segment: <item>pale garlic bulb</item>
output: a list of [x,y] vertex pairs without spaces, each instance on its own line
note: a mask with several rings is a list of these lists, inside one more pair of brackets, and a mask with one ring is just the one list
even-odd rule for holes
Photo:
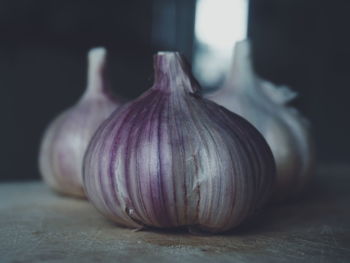
[[102,48],[91,49],[88,55],[88,78],[87,89],[77,104],[60,114],[48,127],[43,137],[39,155],[39,166],[41,174],[45,182],[55,190],[61,193],[79,197],[83,197],[84,193],[82,185],[82,169],[83,157],[89,142],[92,136],[99,126],[120,104],[117,99],[112,96],[109,90],[105,74],[106,66],[106,50]]
[[257,130],[243,118],[200,96],[200,88],[192,76],[189,67],[177,52],[160,52],[154,57],[155,81],[153,86],[136,100],[120,108],[102,125],[94,136],[85,155],[84,166],[84,185],[87,196],[100,212],[121,225],[133,228],[148,227],[164,228],[183,227],[212,232],[223,232],[236,226],[262,206],[269,197],[275,177],[275,168],[272,154],[265,140]]
[[279,202],[292,198],[298,197],[308,183],[314,172],[314,158],[313,141],[310,134],[308,121],[295,109],[287,105],[297,94],[285,86],[279,87],[261,79],[254,73],[251,63],[250,54],[250,46],[248,40],[245,41],[238,42],[235,47],[232,70],[224,86],[216,92],[206,95],[206,97],[247,119],[261,132],[267,141],[273,153],[276,162],[277,172],[277,180],[272,201]]

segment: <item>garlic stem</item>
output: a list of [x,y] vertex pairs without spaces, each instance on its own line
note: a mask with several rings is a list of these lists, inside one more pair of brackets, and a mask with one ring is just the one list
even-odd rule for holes
[[155,82],[154,86],[159,89],[170,92],[189,92],[194,93],[198,91],[198,85],[193,85],[193,80],[189,74],[191,70],[189,65],[184,57],[177,52],[158,52],[154,57]]
[[106,71],[107,67],[106,63],[107,59],[107,52],[105,48],[101,47],[91,49],[88,53],[88,70],[87,87],[85,93],[85,97],[95,96],[104,94],[106,95],[110,95],[109,86],[106,75]]

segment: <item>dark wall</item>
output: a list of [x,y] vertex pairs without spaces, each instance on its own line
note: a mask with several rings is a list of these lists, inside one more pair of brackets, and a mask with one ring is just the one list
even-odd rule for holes
[[[104,0],[95,1],[81,0],[0,0],[0,117],[1,123],[0,178],[9,180],[38,178],[37,157],[40,138],[47,124],[60,112],[75,102],[83,92],[85,84],[86,64],[85,56],[88,49],[94,46],[103,45],[107,47],[110,53],[110,74],[114,91],[128,98],[135,97],[152,85],[152,54],[158,50],[175,49],[185,53],[190,59],[192,55],[193,29],[195,0],[130,0],[126,1]],[[295,103],[312,121],[318,145],[318,154],[322,162],[335,161],[348,162],[350,158],[348,133],[350,135],[349,118],[350,38],[347,30],[350,24],[349,2],[338,0],[252,0],[250,23],[249,27],[253,45],[254,63],[259,74],[278,83],[290,84],[302,94]]]
[[[1,89],[0,106],[1,131],[0,168],[0,179],[10,180],[39,178],[37,166],[38,149],[41,137],[46,126],[60,112],[75,103],[81,95],[85,87],[86,69],[86,53],[90,47],[105,45],[109,52],[109,74],[114,92],[127,98],[134,98],[150,87],[153,82],[152,56],[157,50],[178,49],[189,57],[192,53],[194,6],[195,0],[130,0],[126,1],[104,0],[0,0],[0,85]],[[153,27],[158,24],[156,33]]]
[[350,159],[350,105],[349,101],[350,95],[350,36],[349,32],[350,20],[350,2],[345,0],[251,0],[251,11],[249,32],[253,45],[253,54],[256,71],[262,76],[279,84],[289,84],[300,93],[300,97],[293,103],[311,120],[317,144],[317,153],[321,162],[344,162],[349,163]]

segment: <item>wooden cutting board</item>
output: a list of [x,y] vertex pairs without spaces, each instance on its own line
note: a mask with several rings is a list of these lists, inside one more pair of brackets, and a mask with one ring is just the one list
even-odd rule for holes
[[224,262],[350,262],[350,166],[327,166],[320,169],[308,192],[302,200],[284,205],[270,206],[261,214],[229,234],[210,236],[189,234],[185,232],[153,231],[134,231],[119,227],[105,219],[87,201],[67,198],[52,193],[42,182],[6,183],[0,184],[0,262],[26,263],[37,262],[155,262],[187,262],[191,263]]

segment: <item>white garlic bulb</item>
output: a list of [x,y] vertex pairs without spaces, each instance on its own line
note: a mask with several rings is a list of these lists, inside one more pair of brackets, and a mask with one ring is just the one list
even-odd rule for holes
[[226,82],[222,88],[211,94],[206,95],[206,97],[234,112],[242,116],[252,123],[263,135],[267,141],[273,153],[276,162],[277,170],[277,180],[272,201],[277,202],[283,201],[290,198],[298,197],[308,183],[314,172],[314,158],[313,141],[310,134],[308,121],[302,117],[300,113],[295,109],[289,106],[287,103],[296,97],[296,93],[285,86],[278,87],[270,83],[259,78],[254,72],[251,64],[250,53],[250,46],[248,40],[244,41],[238,42],[235,47],[232,70]]
[[55,190],[61,193],[79,197],[83,197],[84,193],[82,185],[82,169],[83,157],[90,139],[98,127],[120,104],[117,99],[112,96],[108,88],[105,74],[106,60],[106,50],[103,48],[95,48],[90,51],[88,55],[88,81],[87,88],[84,94],[77,104],[60,114],[48,127],[43,137],[39,155],[39,166],[41,174],[45,182]]
[[121,225],[134,228],[145,227],[167,228],[174,227],[188,227],[213,232],[221,232],[226,231],[238,225],[246,218],[262,207],[269,197],[275,177],[275,165],[271,151],[261,134],[243,118],[200,96],[200,88],[192,76],[189,67],[181,55],[176,52],[160,52],[154,57],[155,81],[153,86],[137,99],[121,107],[98,129],[89,146],[84,159],[84,185],[87,196],[100,212]]

